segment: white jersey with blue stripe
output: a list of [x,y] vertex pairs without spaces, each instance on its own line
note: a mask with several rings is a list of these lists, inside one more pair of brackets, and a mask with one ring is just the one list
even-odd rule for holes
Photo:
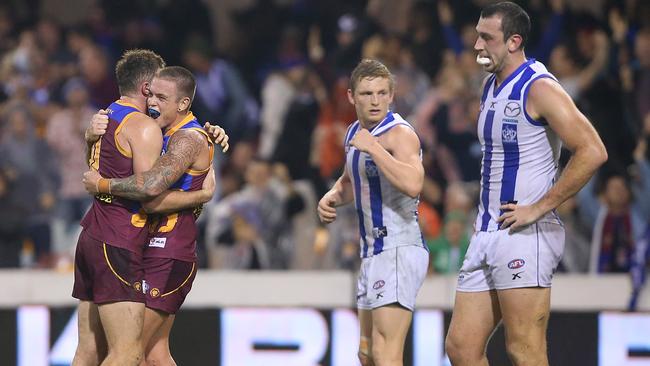
[[[512,202],[523,205],[535,203],[545,195],[554,184],[558,169],[561,141],[544,120],[537,121],[527,114],[525,107],[530,87],[535,80],[542,78],[549,78],[556,80],[542,63],[529,59],[504,80],[499,86],[495,88],[495,74],[489,75],[483,91],[478,122],[478,135],[483,151],[480,199],[475,227],[476,231],[494,231],[499,229],[498,217],[503,213],[500,209],[501,203]],[[561,223],[555,212],[549,212],[538,221]]]
[[[360,122],[356,121],[350,125],[345,137],[346,165],[345,169],[352,182],[355,204],[359,220],[361,255],[363,259],[380,253],[384,250],[401,246],[416,245],[425,246],[418,222],[418,198],[412,198],[403,193],[393,186],[376,165],[369,154],[360,151],[349,143],[361,126]],[[373,128],[370,132],[372,136],[379,136],[398,125],[405,125],[412,128],[400,115],[389,111],[383,121]]]

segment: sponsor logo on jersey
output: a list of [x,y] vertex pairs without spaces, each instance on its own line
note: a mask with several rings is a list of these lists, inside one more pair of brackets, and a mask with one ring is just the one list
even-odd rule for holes
[[507,266],[508,266],[509,269],[516,269],[521,268],[525,265],[525,261],[522,259],[514,259],[509,262]]
[[150,247],[164,248],[166,244],[166,238],[165,238],[154,237],[150,239],[149,246]]
[[521,107],[518,102],[510,101],[512,102],[508,102],[504,108],[504,115],[508,117],[514,117],[518,116],[521,112]]

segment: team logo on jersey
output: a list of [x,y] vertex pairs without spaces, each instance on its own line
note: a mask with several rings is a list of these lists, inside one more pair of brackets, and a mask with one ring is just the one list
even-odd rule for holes
[[159,289],[155,288],[153,288],[152,290],[151,288],[150,295],[151,297],[155,298],[159,296],[160,296],[160,292]]
[[385,281],[381,280],[379,280],[375,282],[373,286],[373,289],[377,290],[385,286]]
[[515,260],[511,260],[507,265],[509,269],[515,269],[522,268],[525,264],[525,263],[524,259],[513,259]]
[[516,126],[509,125],[505,123],[502,127],[502,141],[505,143],[513,143],[517,141],[517,131]]
[[508,117],[517,117],[521,112],[521,107],[519,103],[518,102],[510,101],[512,102],[508,102],[504,108],[504,115]]
[[370,160],[366,160],[365,163],[365,169],[367,177],[375,177],[379,176],[379,171],[374,161]]
[[141,292],[142,290],[142,286],[140,282],[135,282],[133,285],[133,287],[136,291]]

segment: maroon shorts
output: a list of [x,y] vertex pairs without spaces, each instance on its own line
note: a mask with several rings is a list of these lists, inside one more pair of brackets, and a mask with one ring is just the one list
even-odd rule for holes
[[99,304],[103,303],[124,301],[145,302],[145,298],[142,289],[141,282],[144,276],[142,264],[142,256],[123,248],[112,246],[92,238],[83,230],[79,237],[76,249],[75,259],[74,284],[72,296],[80,300],[89,301]]
[[146,307],[170,314],[174,314],[179,310],[191,288],[196,275],[197,267],[196,262],[189,262],[168,258],[144,257],[144,273],[143,289],[146,295]]

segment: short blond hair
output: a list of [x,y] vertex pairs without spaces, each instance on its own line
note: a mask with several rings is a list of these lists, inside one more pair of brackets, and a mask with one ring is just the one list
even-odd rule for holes
[[382,63],[376,60],[370,59],[362,59],[352,72],[349,83],[349,87],[354,94],[354,92],[359,82],[364,78],[385,78],[389,80],[389,87],[391,92],[393,91],[395,83],[394,77],[386,66]]

